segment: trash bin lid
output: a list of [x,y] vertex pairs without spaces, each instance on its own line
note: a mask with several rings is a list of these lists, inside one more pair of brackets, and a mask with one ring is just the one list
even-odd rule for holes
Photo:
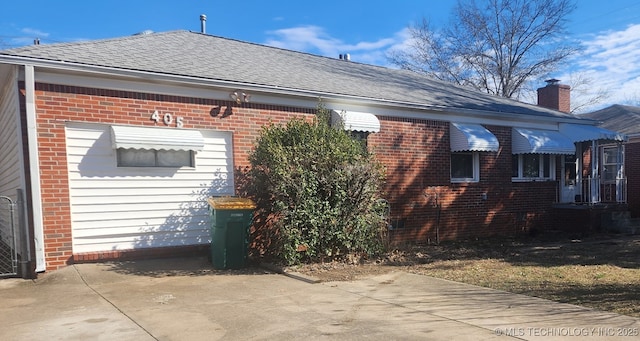
[[247,198],[231,197],[210,197],[208,200],[209,204],[215,209],[235,210],[256,209],[256,204],[252,200]]

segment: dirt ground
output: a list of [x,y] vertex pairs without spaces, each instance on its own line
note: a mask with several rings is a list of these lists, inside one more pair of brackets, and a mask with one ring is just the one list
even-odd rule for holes
[[510,239],[498,239],[458,242],[444,242],[439,245],[407,245],[395,248],[384,255],[371,259],[303,265],[289,268],[288,271],[296,271],[326,281],[348,281],[400,270],[523,294],[640,317],[640,236],[600,234],[579,238],[558,235],[534,238]]

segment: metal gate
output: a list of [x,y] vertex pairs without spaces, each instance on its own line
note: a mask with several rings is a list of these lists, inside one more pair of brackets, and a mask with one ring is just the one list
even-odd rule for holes
[[16,205],[10,197],[0,196],[0,277],[11,276],[17,275],[18,270],[18,266],[16,244]]

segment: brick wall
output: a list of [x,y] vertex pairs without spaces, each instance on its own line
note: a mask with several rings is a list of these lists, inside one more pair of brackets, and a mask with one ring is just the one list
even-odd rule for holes
[[[452,184],[450,180],[450,159],[449,122],[381,117],[381,132],[369,135],[369,146],[386,166],[388,178],[385,196],[391,203],[393,221],[398,227],[391,234],[395,241],[425,242],[496,235],[509,235],[547,227],[549,220],[549,209],[556,196],[556,182],[511,183],[511,128],[492,126],[486,127],[498,137],[501,148],[498,152],[480,152],[480,182]],[[251,148],[262,127],[270,122],[282,123],[294,117],[310,117],[316,108],[297,108],[263,105],[253,103],[237,105],[233,102],[205,99],[126,92],[44,84],[36,84],[37,131],[38,135],[47,269],[54,269],[73,262],[65,137],[65,121],[72,121],[149,126],[157,125],[151,118],[152,111],[183,117],[183,127],[190,129],[214,129],[233,132],[235,169],[248,166],[247,153]],[[127,252],[87,256],[75,255],[79,262],[132,256]]]
[[538,105],[544,107],[557,110],[568,113],[571,111],[570,104],[570,86],[566,85],[558,84],[550,84],[537,90],[538,98]]
[[628,178],[627,181],[627,200],[629,209],[631,216],[635,218],[640,217],[640,140],[630,140],[625,146],[625,173]]
[[65,138],[65,121],[71,121],[148,126],[160,125],[151,120],[151,114],[157,109],[161,114],[170,113],[175,117],[179,116],[183,117],[183,127],[191,129],[214,129],[233,132],[234,158],[235,168],[248,166],[247,154],[260,131],[261,127],[271,122],[278,123],[286,121],[293,117],[305,117],[314,112],[316,108],[310,109],[248,104],[237,105],[233,102],[172,96],[157,95],[131,92],[94,89],[46,84],[36,84],[37,134],[38,138],[42,195],[45,253],[47,269],[56,269],[72,262],[71,225]]
[[550,227],[550,209],[557,196],[557,181],[512,183],[511,178],[511,127],[486,126],[498,138],[500,145],[499,152],[480,152],[480,181],[476,183],[450,183],[450,160],[449,123],[445,122],[381,117],[381,132],[369,136],[369,144],[387,168],[387,197],[392,207],[392,223],[398,227],[392,233],[392,239],[397,242],[410,241],[429,243],[434,241],[481,237],[496,235],[511,235]]
[[579,142],[581,143],[577,143],[581,146],[582,154],[582,178],[585,179],[589,178],[591,176],[592,166],[592,162],[591,158],[592,152],[592,146],[591,142]]

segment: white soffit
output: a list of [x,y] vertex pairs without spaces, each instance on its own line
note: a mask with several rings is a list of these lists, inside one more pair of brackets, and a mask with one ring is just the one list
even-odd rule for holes
[[200,131],[179,129],[147,127],[117,126],[111,126],[112,138],[112,143],[114,148],[159,150],[173,150],[196,151],[201,151],[204,146],[204,139]]
[[333,110],[331,115],[332,125],[342,124],[345,130],[352,131],[359,131],[376,133],[380,131],[380,123],[375,114],[351,111],[341,111]]
[[605,140],[626,141],[627,137],[623,134],[596,126],[588,125],[561,123],[559,129],[561,133],[569,138],[574,142],[579,142],[597,140]]
[[522,128],[512,128],[512,153],[515,154],[536,153],[541,154],[561,154],[574,155],[576,150],[574,143],[569,138],[557,131]]
[[497,138],[488,130],[479,124],[472,124],[450,123],[450,144],[452,152],[467,151],[477,151],[496,152],[499,148],[499,143]]

